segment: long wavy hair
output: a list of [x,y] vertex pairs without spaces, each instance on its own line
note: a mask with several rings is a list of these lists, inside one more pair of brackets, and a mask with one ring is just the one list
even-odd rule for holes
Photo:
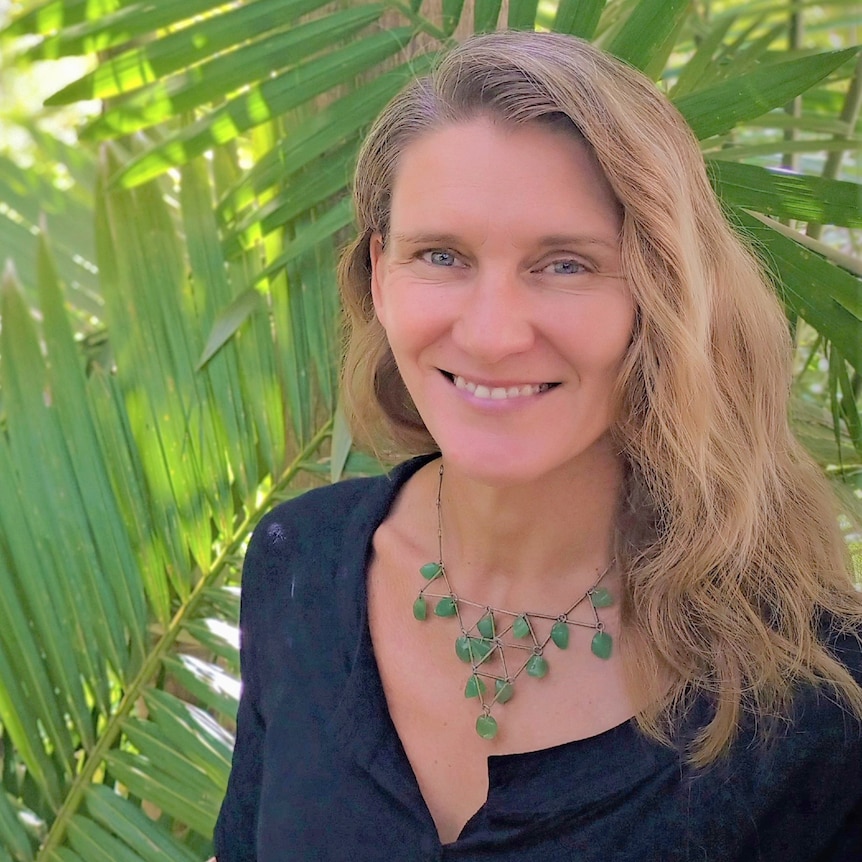
[[787,409],[792,356],[786,317],[756,256],[728,223],[710,185],[695,138],[678,112],[645,76],[581,40],[560,34],[507,32],[474,37],[447,54],[431,75],[414,81],[387,106],[370,131],[358,158],[354,194],[359,234],[343,255],[338,275],[348,324],[342,390],[356,438],[391,457],[437,450],[407,391],[371,303],[369,244],[372,233],[388,234],[391,192],[400,154],[418,137],[445,126],[488,116],[501,124],[563,123],[591,148],[624,212],[620,240],[624,273],[636,305],[636,330],[616,387],[618,414],[612,432],[626,463],[626,481],[618,515],[617,550],[624,577],[623,637],[629,682],[648,704],[637,716],[641,729],[658,740],[673,742],[690,705],[707,693],[713,710],[688,747],[690,760],[699,766],[715,760],[734,739],[745,715],[762,720],[785,714],[800,682],[826,686],[853,712],[862,717],[862,690],[825,645],[825,629],[857,630],[862,623],[862,597],[854,588],[828,485],[789,431]]

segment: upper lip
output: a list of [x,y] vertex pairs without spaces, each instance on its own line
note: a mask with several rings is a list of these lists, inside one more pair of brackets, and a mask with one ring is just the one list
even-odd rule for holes
[[451,371],[441,368],[440,371],[449,378],[460,377],[469,382],[480,386],[484,386],[490,389],[499,388],[508,388],[524,386],[533,386],[547,384],[555,384],[561,382],[555,380],[533,379],[526,379],[516,380],[512,378],[493,380],[479,376],[475,376],[465,373]]

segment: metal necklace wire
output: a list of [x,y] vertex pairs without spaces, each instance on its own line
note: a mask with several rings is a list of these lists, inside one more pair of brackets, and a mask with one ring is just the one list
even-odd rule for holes
[[[550,669],[544,652],[551,642],[562,651],[568,648],[571,628],[586,628],[595,631],[590,644],[592,653],[601,660],[611,658],[613,641],[597,611],[613,605],[613,595],[600,583],[615,563],[613,558],[591,587],[565,611],[557,616],[528,611],[516,612],[464,599],[452,590],[445,568],[442,546],[443,536],[441,503],[444,468],[441,461],[436,499],[438,551],[438,560],[421,565],[420,572],[426,581],[413,604],[413,617],[421,622],[427,619],[430,599],[436,599],[432,614],[441,618],[456,617],[461,632],[455,643],[455,653],[460,660],[470,665],[471,671],[464,690],[465,697],[478,699],[481,711],[476,723],[476,731],[482,739],[491,740],[497,736],[500,727],[491,712],[496,705],[508,702],[515,694],[514,682],[523,674],[538,679],[545,677]],[[477,622],[467,627],[462,619],[461,610],[464,606],[484,611]],[[570,614],[586,602],[592,612],[592,621],[569,619]],[[553,622],[549,635],[539,638],[534,626],[537,619]],[[428,590],[441,581],[445,586],[445,592],[433,593]],[[499,660],[500,668],[492,668],[490,662],[496,656]],[[520,653],[516,661],[511,661],[513,652]]]

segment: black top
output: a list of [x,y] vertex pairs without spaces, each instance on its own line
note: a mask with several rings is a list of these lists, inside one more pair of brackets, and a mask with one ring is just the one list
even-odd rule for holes
[[[793,720],[770,743],[754,743],[746,730],[723,761],[699,772],[687,767],[677,752],[643,737],[632,720],[597,736],[530,753],[488,757],[489,797],[452,844],[442,845],[387,710],[367,624],[366,571],[374,531],[387,514],[401,486],[428,458],[402,464],[387,477],[349,481],[310,492],[275,509],[261,521],[250,543],[244,568],[241,617],[243,687],[232,773],[214,837],[218,862],[417,862],[423,860],[522,862],[758,862],[860,862],[862,858],[862,727],[825,694],[806,688],[796,697]],[[832,641],[836,654],[862,683],[862,650],[856,638],[846,637]]]

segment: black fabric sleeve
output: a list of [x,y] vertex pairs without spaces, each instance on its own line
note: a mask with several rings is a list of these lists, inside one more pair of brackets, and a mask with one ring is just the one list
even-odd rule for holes
[[227,790],[217,822],[214,837],[215,852],[218,862],[256,862],[257,855],[256,843],[259,799],[263,767],[263,750],[265,730],[258,706],[259,700],[258,670],[255,658],[256,639],[262,634],[256,621],[265,579],[265,542],[262,523],[252,536],[245,559],[243,569],[240,621],[240,651],[242,687],[237,717],[237,729],[231,771]]
[[859,803],[848,815],[844,827],[831,843],[828,849],[818,856],[816,862],[859,862],[862,858],[862,799]]

